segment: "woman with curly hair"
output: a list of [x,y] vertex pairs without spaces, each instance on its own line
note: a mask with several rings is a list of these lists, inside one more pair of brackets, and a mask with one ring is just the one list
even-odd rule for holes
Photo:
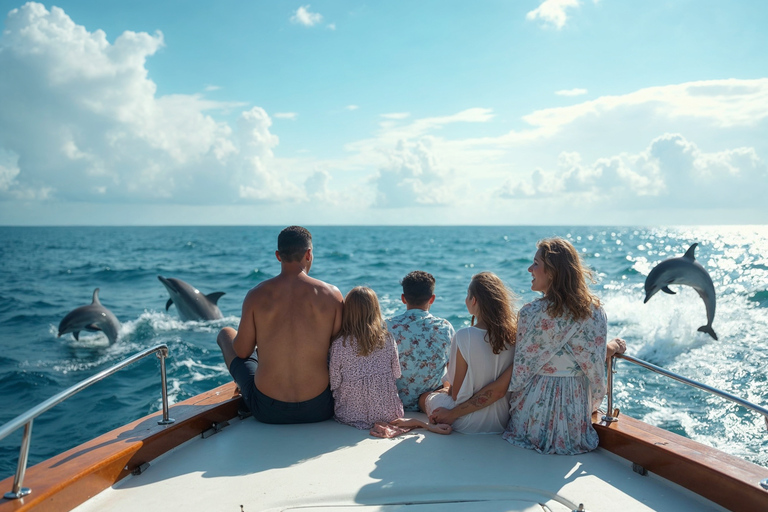
[[439,410],[430,415],[431,420],[451,424],[460,415],[483,409],[509,392],[510,418],[503,436],[510,443],[544,453],[575,454],[587,452],[597,447],[598,437],[591,421],[592,412],[598,407],[606,391],[606,357],[625,350],[625,343],[618,338],[606,344],[607,320],[598,298],[591,293],[586,280],[592,280],[592,273],[582,263],[578,253],[572,244],[560,237],[539,241],[533,263],[528,270],[532,275],[531,290],[542,293],[543,297],[525,305],[518,315],[516,351],[513,367],[494,382],[451,411]]
[[[438,407],[452,408],[455,404],[465,401],[484,386],[498,378],[512,363],[515,353],[516,317],[513,310],[513,298],[511,293],[497,276],[488,271],[474,275],[469,285],[465,304],[472,317],[471,326],[456,331],[451,343],[448,373],[448,386],[442,390],[432,393],[426,398],[423,409],[429,414]],[[504,401],[499,401],[492,406],[462,417],[452,424],[453,430],[468,434],[491,433],[501,433],[509,420],[509,405]]]

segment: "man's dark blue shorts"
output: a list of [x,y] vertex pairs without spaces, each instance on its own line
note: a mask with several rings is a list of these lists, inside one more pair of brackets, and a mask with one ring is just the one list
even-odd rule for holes
[[309,423],[324,421],[333,417],[334,411],[334,404],[330,387],[316,397],[302,402],[285,402],[273,399],[262,393],[256,388],[254,377],[258,363],[254,357],[243,359],[235,357],[230,366],[229,370],[236,383],[239,387],[245,403],[255,418],[260,422],[276,424]]

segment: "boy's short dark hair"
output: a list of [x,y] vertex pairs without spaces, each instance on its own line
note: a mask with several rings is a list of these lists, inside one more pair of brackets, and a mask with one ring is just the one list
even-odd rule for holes
[[434,293],[435,285],[435,278],[429,273],[422,271],[413,271],[408,274],[402,279],[401,284],[403,288],[403,294],[407,303],[411,305],[421,305],[427,302],[431,298]]
[[306,251],[312,247],[312,238],[310,232],[305,228],[298,226],[289,226],[281,231],[278,237],[278,252],[282,261],[289,262],[296,262],[300,261]]

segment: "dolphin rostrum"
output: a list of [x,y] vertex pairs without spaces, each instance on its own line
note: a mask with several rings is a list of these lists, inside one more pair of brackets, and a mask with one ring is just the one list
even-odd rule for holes
[[111,345],[117,340],[120,323],[112,312],[103,306],[98,299],[99,287],[93,291],[92,304],[79,307],[68,313],[61,321],[58,328],[58,337],[71,332],[76,340],[79,340],[79,335],[80,331],[85,330],[91,332],[102,331],[107,337]]
[[225,292],[216,292],[204,295],[195,288],[180,279],[158,276],[170,295],[170,299],[166,302],[166,310],[168,310],[172,304],[175,304],[180,318],[184,321],[193,320],[210,320],[221,319],[223,316],[216,303]]
[[705,332],[717,341],[718,338],[712,327],[716,305],[716,297],[713,283],[708,273],[701,264],[695,261],[694,252],[698,244],[694,242],[682,257],[670,258],[663,261],[653,268],[647,277],[645,283],[646,298],[643,303],[647,303],[650,298],[660,290],[669,294],[676,294],[667,287],[672,284],[687,285],[695,289],[704,302],[707,316],[707,324],[698,328],[698,332]]

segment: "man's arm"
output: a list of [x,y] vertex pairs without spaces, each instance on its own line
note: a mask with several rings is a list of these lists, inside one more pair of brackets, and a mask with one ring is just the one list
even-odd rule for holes
[[255,289],[251,289],[247,294],[243,303],[241,317],[236,336],[232,343],[234,351],[239,358],[246,359],[252,355],[256,348],[256,328],[255,321],[256,297]]
[[432,412],[429,418],[431,422],[452,424],[457,419],[465,415],[482,409],[502,398],[506,395],[512,375],[513,366],[511,364],[496,380],[487,385],[466,401],[452,409],[439,408]]
[[332,335],[330,340],[334,340],[337,336],[341,328],[342,317],[343,307],[343,297],[341,293],[337,287],[330,285],[332,295],[337,302],[335,312]]

